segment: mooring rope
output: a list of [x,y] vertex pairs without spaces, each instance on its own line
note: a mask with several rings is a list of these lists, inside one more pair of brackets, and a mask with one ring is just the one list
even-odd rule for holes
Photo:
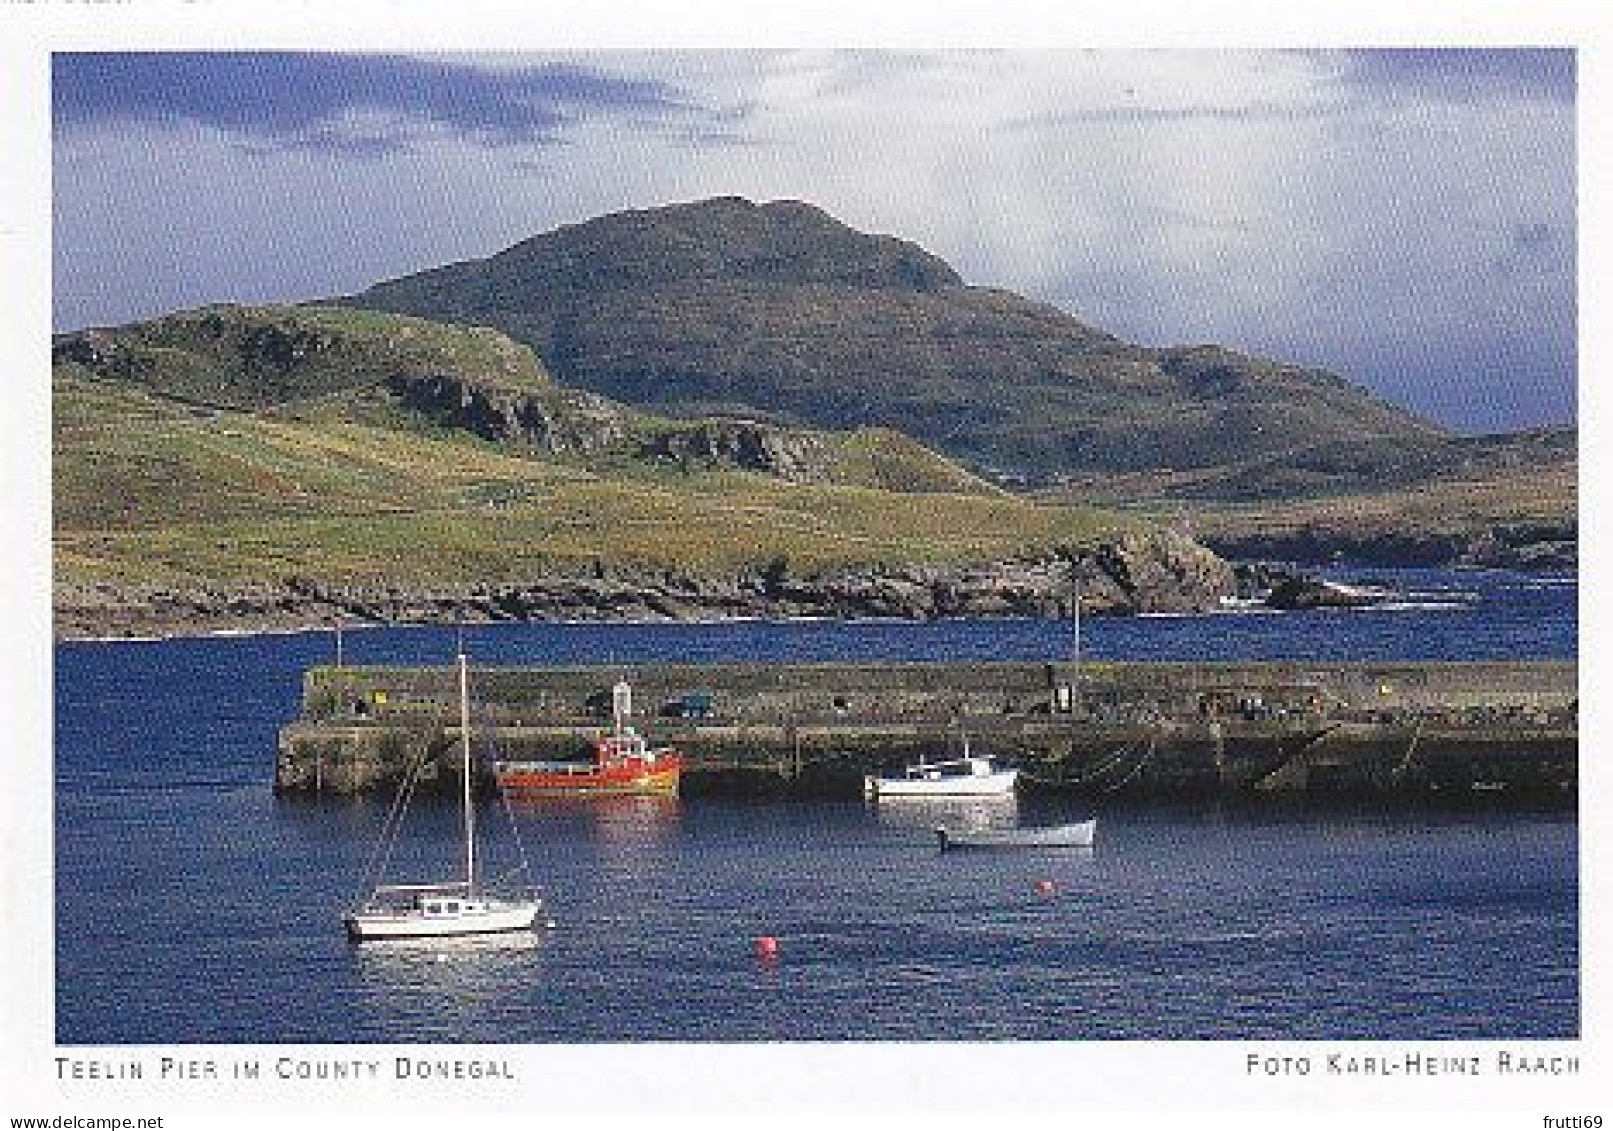
[[517,854],[518,866],[499,878],[497,883],[502,883],[509,875],[522,874],[531,875],[515,812],[510,800],[509,791],[498,785],[498,791],[503,809],[509,823]]
[[406,764],[404,774],[383,825],[366,871],[372,890],[381,884],[402,825],[403,819],[422,770],[430,753],[430,744],[422,744],[420,751],[410,763]]
[[1148,749],[1142,758],[1140,758],[1127,776],[1108,788],[1110,793],[1118,791],[1139,775],[1142,771],[1153,759],[1157,751],[1157,739],[1150,738]]
[[1403,759],[1391,773],[1391,781],[1398,782],[1409,769],[1416,751],[1425,723],[1424,719],[1418,718]]
[[[1061,786],[1075,784],[1092,784],[1109,775],[1123,764],[1141,743],[1128,743],[1111,750],[1083,771],[1072,774],[1065,774],[1058,777],[1048,777],[1022,770],[1020,775],[1029,781],[1050,786]],[[1122,781],[1108,788],[1113,790],[1133,778],[1153,755],[1153,744],[1151,740],[1150,748],[1131,768]]]

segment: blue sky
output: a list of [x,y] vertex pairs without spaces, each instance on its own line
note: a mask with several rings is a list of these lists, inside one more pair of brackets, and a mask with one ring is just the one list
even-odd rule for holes
[[302,300],[355,291],[380,279],[493,252],[535,233],[611,211],[724,194],[809,200],[858,228],[910,237],[950,261],[969,281],[1045,299],[1098,326],[1147,345],[1213,341],[1290,361],[1320,365],[1464,431],[1572,422],[1576,411],[1574,55],[1558,50],[1453,49],[1380,51],[605,51],[534,54],[63,53],[53,57],[55,321],[59,329],[114,323],[208,302]]

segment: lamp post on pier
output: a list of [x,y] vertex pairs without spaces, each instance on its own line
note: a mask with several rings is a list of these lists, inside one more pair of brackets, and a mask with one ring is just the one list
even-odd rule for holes
[[1072,649],[1073,681],[1079,682],[1081,651],[1081,589],[1079,571],[1072,565],[1072,596],[1071,605],[1072,627]]

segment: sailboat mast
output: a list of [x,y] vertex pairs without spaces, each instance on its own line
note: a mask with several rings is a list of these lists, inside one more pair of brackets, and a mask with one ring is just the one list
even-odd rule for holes
[[1067,692],[1060,691],[1060,698],[1067,698],[1066,709],[1075,714],[1081,713],[1081,612],[1082,592],[1079,560],[1072,558],[1070,569],[1070,591],[1071,651],[1070,659],[1071,673]]
[[458,654],[460,702],[460,725],[462,740],[462,764],[467,896],[474,894],[475,874],[474,837],[474,813],[472,805],[471,772],[471,751],[468,674],[468,660],[462,649]]
[[1079,680],[1081,656],[1081,586],[1079,573],[1072,569],[1072,663],[1075,681]]

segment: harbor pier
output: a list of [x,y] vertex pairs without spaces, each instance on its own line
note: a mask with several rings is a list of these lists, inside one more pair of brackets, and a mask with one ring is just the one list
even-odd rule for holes
[[[655,742],[675,745],[685,756],[684,792],[855,794],[864,775],[970,748],[1019,765],[1025,788],[1094,796],[1364,795],[1574,798],[1577,790],[1577,680],[1572,661],[1489,663],[1154,663],[685,663],[486,667],[473,672],[480,783],[490,786],[492,760],[577,758],[610,724],[612,686],[624,680],[633,688],[634,724]],[[343,795],[392,789],[413,766],[424,787],[458,785],[453,758],[458,735],[457,695],[452,668],[326,665],[305,672],[301,714],[281,730],[274,785],[283,794]]]

